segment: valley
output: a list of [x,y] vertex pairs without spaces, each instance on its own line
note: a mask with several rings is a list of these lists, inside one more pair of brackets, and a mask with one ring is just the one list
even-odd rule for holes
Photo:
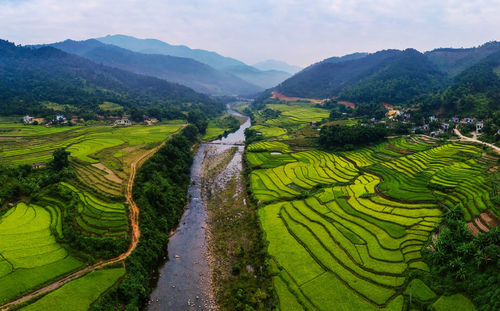
[[440,48],[422,52],[415,49],[384,49],[325,58],[303,68],[279,60],[253,61],[268,48],[254,49],[255,55],[246,55],[248,63],[210,51],[151,39],[96,33],[84,40],[42,41],[55,43],[20,45],[0,39],[0,310],[168,310],[275,311],[366,310],[495,311],[500,309],[500,74],[500,43],[491,41],[471,48]]

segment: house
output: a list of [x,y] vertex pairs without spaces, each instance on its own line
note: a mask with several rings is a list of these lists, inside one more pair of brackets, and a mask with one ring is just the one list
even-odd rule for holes
[[43,162],[38,162],[40,163],[34,163],[32,164],[32,168],[37,169],[45,166],[47,165]]
[[23,117],[24,121],[24,122],[29,124],[32,123],[34,118],[30,116],[27,115]]
[[79,120],[78,116],[72,116],[71,121],[71,122],[75,122],[74,123],[79,121]]
[[430,136],[435,137],[439,136],[440,134],[444,133],[440,128],[439,130],[431,132],[430,135]]
[[65,116],[61,115],[57,115],[55,119],[57,121],[62,122],[66,121],[66,120]]
[[479,134],[482,130],[484,126],[484,122],[482,121],[480,121],[476,123],[476,134]]
[[438,120],[439,119],[434,116],[430,116],[429,119],[430,122],[437,122]]
[[464,120],[466,124],[471,124],[475,122],[477,120],[473,117],[467,117],[469,118],[465,118]]
[[33,122],[38,122],[36,123],[41,124],[45,122],[45,118],[33,118]]
[[444,131],[448,131],[450,126],[448,123],[443,123],[442,122],[441,127]]
[[455,123],[456,124],[460,123],[460,119],[456,117],[454,117],[449,120],[451,123]]
[[424,124],[422,127],[423,130],[428,131],[430,130],[429,124]]
[[116,120],[115,123],[117,125],[123,125],[127,126],[131,125],[131,121],[128,119],[119,119],[121,120]]

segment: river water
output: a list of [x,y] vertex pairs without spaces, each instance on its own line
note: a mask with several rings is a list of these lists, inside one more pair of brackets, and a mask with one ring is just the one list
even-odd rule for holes
[[[241,170],[241,155],[243,151],[244,135],[244,130],[252,125],[248,118],[237,131],[224,138],[207,143],[201,145],[194,158],[190,174],[192,182],[188,190],[188,206],[181,219],[178,228],[170,238],[168,248],[169,260],[160,268],[157,285],[151,295],[147,310],[155,311],[164,310],[215,310],[212,293],[210,269],[206,254],[207,250],[206,233],[205,233],[207,214],[207,209],[202,198],[201,186],[202,178],[202,166],[205,155],[205,149],[209,145],[219,153],[235,145],[239,147],[238,152],[226,169],[228,174],[234,174],[235,168]],[[227,106],[227,110],[231,114],[237,116],[244,117]]]

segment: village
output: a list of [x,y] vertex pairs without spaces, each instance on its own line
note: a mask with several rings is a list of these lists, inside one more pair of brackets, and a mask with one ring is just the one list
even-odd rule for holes
[[[32,116],[27,115],[23,117],[23,123],[30,125],[43,125],[49,127],[55,125],[67,125],[82,124],[86,121],[84,119],[77,116],[72,116],[70,120],[63,115],[57,115],[53,118],[32,117]],[[109,125],[120,126],[130,126],[134,123],[126,117],[121,117],[109,116],[111,117],[98,116],[97,118],[101,121]],[[142,124],[151,125],[160,121],[154,117],[144,117],[143,122],[135,123],[133,124]]]

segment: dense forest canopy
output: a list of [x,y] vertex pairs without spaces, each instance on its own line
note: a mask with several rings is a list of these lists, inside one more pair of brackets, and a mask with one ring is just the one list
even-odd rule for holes
[[370,54],[358,53],[340,58],[334,57],[312,65],[277,86],[275,90],[287,96],[324,99],[331,98],[350,101],[360,105],[374,103],[407,106],[418,105],[427,112],[454,115],[474,114],[482,118],[488,117],[493,112],[499,110],[500,97],[499,78],[500,42],[491,42],[475,48],[463,49],[437,49],[423,54],[413,49],[401,50],[386,50]]

